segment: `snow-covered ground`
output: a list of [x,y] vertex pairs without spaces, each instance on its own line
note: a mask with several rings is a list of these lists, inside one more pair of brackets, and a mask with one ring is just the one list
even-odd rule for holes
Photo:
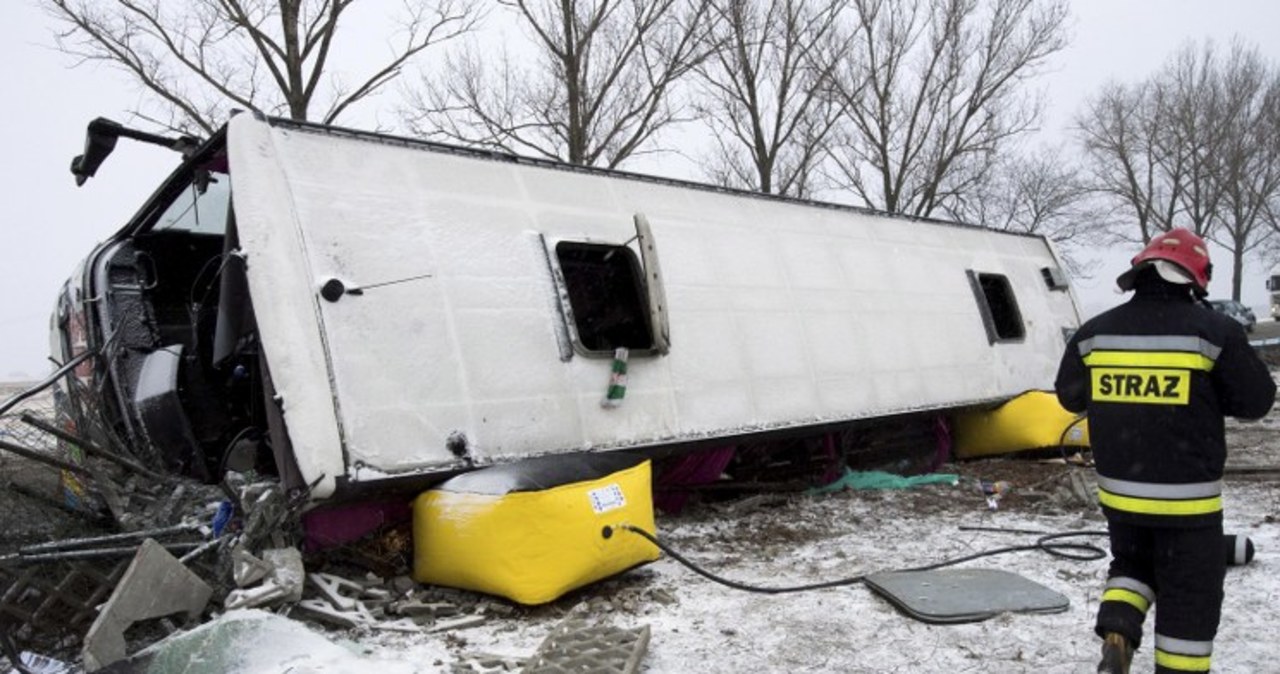
[[[650,639],[641,672],[853,672],[864,673],[1000,672],[1092,672],[1101,646],[1091,627],[1107,569],[1107,560],[1077,561],[1028,550],[963,563],[962,567],[1012,571],[1068,596],[1070,608],[1056,614],[1005,614],[984,622],[935,626],[910,618],[862,585],[792,594],[768,595],[732,590],[700,577],[665,555],[661,560],[583,589],[544,606],[525,608],[486,598],[481,601],[504,607],[479,626],[431,634],[332,629],[259,611],[232,611],[177,638],[197,639],[199,658],[156,659],[148,671],[346,674],[479,671],[504,671],[461,667],[492,655],[513,662],[531,655],[554,628],[569,617],[624,628],[650,627]],[[771,495],[693,506],[680,515],[658,517],[659,537],[713,572],[746,583],[766,585],[802,584],[928,564],[993,548],[1031,543],[1035,535],[964,530],[979,527],[1053,532],[1100,531],[1106,527],[1091,498],[1081,497],[1079,486],[1092,487],[1091,469],[1007,459],[991,459],[943,466],[962,475],[960,484],[923,486],[899,491],[850,491],[821,495]],[[1227,532],[1250,536],[1259,552],[1252,564],[1228,569],[1223,619],[1214,654],[1214,672],[1280,672],[1275,642],[1280,638],[1280,474],[1229,474],[1225,496]],[[1231,466],[1280,466],[1280,411],[1258,423],[1229,423]],[[1008,480],[1013,491],[991,512],[973,482],[977,479]],[[1151,622],[1132,671],[1152,672]],[[1081,539],[1106,547],[1103,536]]]
[[[266,648],[237,648],[239,672],[383,673],[452,671],[469,656],[493,655],[516,659],[531,655],[555,625],[570,616],[629,629],[647,624],[652,632],[642,672],[947,672],[1092,672],[1101,646],[1091,629],[1107,568],[1106,560],[1074,561],[1031,550],[983,558],[962,566],[1012,571],[1068,596],[1070,608],[1057,614],[1006,614],[983,622],[936,626],[911,619],[863,586],[770,596],[729,589],[694,574],[669,557],[552,602],[444,635],[415,635],[378,631],[329,631],[320,636],[291,624]],[[1033,535],[961,530],[965,526],[1060,532],[1101,530],[1106,526],[1094,505],[1074,496],[1068,486],[1071,471],[1093,483],[1090,469],[996,460],[949,466],[966,475],[958,486],[934,485],[902,491],[844,492],[828,495],[759,498],[695,508],[680,516],[658,518],[660,537],[716,573],[747,583],[770,585],[802,584],[926,564],[988,549],[1032,542]],[[1273,476],[1228,479],[1226,531],[1249,536],[1260,552],[1251,565],[1229,568],[1223,619],[1214,653],[1214,672],[1280,672],[1275,643],[1280,634],[1280,485]],[[1232,424],[1233,463],[1275,466],[1280,455],[1280,422],[1275,415],[1257,425]],[[971,481],[975,477],[1010,478],[1014,490],[997,511],[990,511]],[[1144,644],[1135,657],[1133,672],[1153,671],[1150,620]],[[1104,537],[1083,538],[1105,547]],[[232,613],[223,620],[251,617]]]

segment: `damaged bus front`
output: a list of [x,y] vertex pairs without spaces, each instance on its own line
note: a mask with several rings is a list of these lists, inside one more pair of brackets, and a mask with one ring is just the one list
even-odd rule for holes
[[230,193],[224,130],[205,143],[188,138],[170,139],[130,130],[100,118],[90,125],[85,153],[71,167],[79,184],[93,175],[120,136],[169,146],[185,155],[181,166],[159,187],[124,228],[96,247],[79,265],[60,291],[52,322],[52,354],[59,363],[89,354],[72,372],[56,396],[62,424],[96,445],[134,455],[156,468],[212,482],[232,463],[243,470],[257,463],[269,424],[262,400],[261,364],[251,325],[251,304],[238,274],[226,272],[238,261],[227,252]]

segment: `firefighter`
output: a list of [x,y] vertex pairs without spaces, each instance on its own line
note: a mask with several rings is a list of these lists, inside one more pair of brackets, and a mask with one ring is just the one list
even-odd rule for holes
[[1199,303],[1206,294],[1212,268],[1205,241],[1185,229],[1175,229],[1154,237],[1116,282],[1123,291],[1134,290],[1132,299],[1084,323],[1068,342],[1054,386],[1060,403],[1071,412],[1087,412],[1101,507],[1107,519],[1112,559],[1096,622],[1096,633],[1105,640],[1098,672],[1127,672],[1133,651],[1139,646],[1146,614],[1154,605],[1156,673],[1208,672],[1223,599],[1224,560],[1221,485],[1226,454],[1224,416],[1252,419],[1263,417],[1274,403],[1276,388],[1267,369],[1249,345],[1241,325]]

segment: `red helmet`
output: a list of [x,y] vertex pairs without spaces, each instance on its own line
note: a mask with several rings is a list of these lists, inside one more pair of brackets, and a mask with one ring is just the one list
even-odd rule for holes
[[1131,260],[1131,268],[1117,278],[1117,285],[1123,290],[1131,290],[1139,270],[1153,265],[1164,279],[1174,283],[1191,284],[1195,293],[1202,297],[1207,295],[1212,268],[1206,243],[1202,238],[1183,228],[1176,228],[1153,237],[1148,245]]

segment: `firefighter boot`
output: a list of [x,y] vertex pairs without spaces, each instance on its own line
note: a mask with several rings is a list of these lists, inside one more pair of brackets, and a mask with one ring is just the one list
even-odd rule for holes
[[1111,632],[1106,635],[1102,650],[1102,658],[1097,669],[1098,674],[1128,674],[1133,651],[1132,647],[1125,637],[1117,633]]

